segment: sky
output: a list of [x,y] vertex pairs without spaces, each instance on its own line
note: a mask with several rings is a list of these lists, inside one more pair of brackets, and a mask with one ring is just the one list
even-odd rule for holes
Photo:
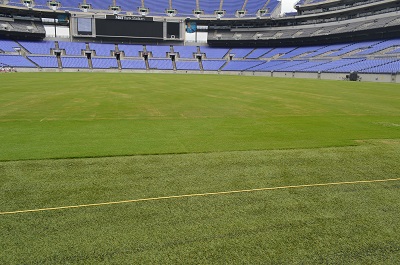
[[281,0],[282,4],[282,12],[292,12],[296,10],[293,7],[295,3],[299,1],[300,0]]

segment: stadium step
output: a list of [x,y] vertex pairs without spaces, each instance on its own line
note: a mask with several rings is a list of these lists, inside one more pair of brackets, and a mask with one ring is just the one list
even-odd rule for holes
[[27,56],[26,54],[23,55],[21,55],[29,61],[36,66],[36,67],[41,69],[41,67]]
[[119,56],[117,59],[116,57],[117,61],[118,69],[121,70],[122,68],[122,66],[121,61]]
[[173,69],[175,72],[177,69],[176,63],[175,59],[173,59],[171,58]]
[[204,67],[203,66],[202,61],[200,58],[198,62],[199,62],[199,67],[201,71],[204,71]]
[[150,70],[150,67],[149,62],[147,57],[144,58],[144,59],[146,67],[146,70]]
[[57,59],[58,67],[60,69],[64,68],[62,66],[62,61],[60,55],[57,55]]
[[247,59],[249,55],[250,56],[255,50],[258,50],[255,48],[245,56],[244,55],[243,59]]
[[379,51],[374,55],[386,55],[386,54],[395,50],[399,48],[398,46],[393,46]]
[[89,57],[88,60],[88,64],[90,69],[93,69],[93,63],[91,57]]
[[226,61],[218,70],[218,71],[222,71],[225,66],[230,62],[228,61]]

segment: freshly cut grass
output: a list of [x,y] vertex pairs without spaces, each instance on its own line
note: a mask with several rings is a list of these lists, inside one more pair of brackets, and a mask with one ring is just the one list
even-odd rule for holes
[[261,77],[185,75],[67,73],[22,73],[1,76],[0,121],[1,127],[0,142],[2,149],[0,160],[8,160],[153,154],[251,150],[311,148],[356,145],[354,140],[371,139],[398,139],[400,132],[400,90],[397,84],[356,83],[335,81],[280,79]]

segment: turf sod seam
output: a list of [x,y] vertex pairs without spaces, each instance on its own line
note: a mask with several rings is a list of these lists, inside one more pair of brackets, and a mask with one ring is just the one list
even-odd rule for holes
[[24,213],[28,213],[49,211],[58,210],[79,208],[101,206],[120,204],[140,202],[173,199],[207,196],[216,195],[227,195],[232,194],[253,192],[262,191],[269,191],[289,189],[303,188],[316,187],[321,187],[343,185],[377,183],[387,182],[394,181],[399,181],[400,178],[393,178],[391,179],[368,180],[352,181],[341,182],[321,183],[311,184],[295,185],[275,187],[249,189],[230,191],[215,192],[192,194],[167,196],[147,198],[119,201],[77,205],[55,207],[35,209],[0,212],[0,215],[6,215]]
[[398,137],[394,137],[390,138],[388,137],[386,138],[381,138],[359,139],[350,139],[354,143],[347,143],[343,145],[332,144],[321,147],[304,147],[300,148],[296,147],[280,147],[272,149],[247,149],[245,150],[235,149],[220,151],[201,151],[163,152],[129,154],[129,153],[124,154],[110,155],[96,155],[74,156],[56,157],[40,158],[36,158],[10,159],[0,159],[0,163],[20,162],[25,161],[43,161],[47,160],[51,161],[62,160],[86,159],[95,158],[113,158],[124,157],[157,156],[179,155],[198,154],[228,153],[233,152],[252,151],[256,152],[269,151],[297,150],[315,150],[322,149],[339,147],[343,147],[360,146],[360,143],[365,143],[371,141],[396,140],[394,141],[400,140]]

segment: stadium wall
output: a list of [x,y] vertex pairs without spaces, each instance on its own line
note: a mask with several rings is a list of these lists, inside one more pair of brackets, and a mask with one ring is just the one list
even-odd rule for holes
[[[313,79],[329,80],[348,81],[348,73],[314,73],[292,72],[251,72],[229,71],[201,71],[179,70],[175,71],[163,70],[134,70],[124,69],[120,70],[116,69],[79,69],[71,68],[67,69],[45,68],[40,69],[24,68],[18,68],[18,72],[92,72],[115,73],[140,73],[147,74],[145,73],[166,74],[198,74],[221,75],[230,75],[253,76],[260,76],[280,78],[290,78]],[[358,74],[358,81],[367,82],[400,83],[400,74]]]

